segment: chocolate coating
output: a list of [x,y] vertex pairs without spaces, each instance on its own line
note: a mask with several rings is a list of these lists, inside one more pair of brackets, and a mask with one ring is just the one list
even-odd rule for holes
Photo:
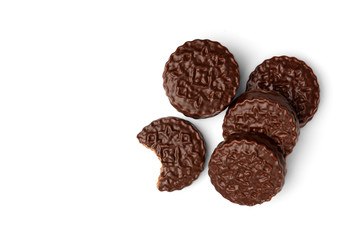
[[196,179],[197,179],[204,166],[205,158],[205,146],[204,141],[200,133],[193,125],[186,121],[175,117],[168,117],[156,120],[144,128],[137,136],[138,140],[147,147],[155,151],[161,162],[162,166],[157,186],[160,191],[168,191],[179,190],[191,184]]
[[292,152],[293,149],[296,144],[300,131],[299,122],[293,109],[285,97],[278,93],[273,91],[255,90],[246,92],[237,98],[229,108],[224,119],[223,126],[223,137],[226,139],[230,134],[241,132],[249,132],[262,133],[274,140],[274,142],[280,146],[285,156]]
[[213,116],[219,113],[227,107],[235,96],[239,83],[239,72],[238,65],[233,56],[226,47],[217,42],[209,40],[193,40],[185,43],[176,50],[170,57],[165,66],[163,74],[163,85],[171,104],[180,112],[187,116],[195,118],[204,118]]
[[293,107],[297,115],[301,127],[305,126],[307,122],[312,119],[317,110],[319,102],[319,86],[317,79],[312,70],[306,63],[294,57],[281,56],[279,57],[275,57],[266,60],[255,69],[250,75],[247,85],[247,90],[260,89],[276,91],[286,97]]
[[209,162],[209,175],[212,183],[217,191],[225,198],[234,203],[251,206],[262,203],[269,200],[280,191],[283,185],[286,172],[286,167],[285,160],[281,152],[271,140],[271,139],[264,135],[249,133],[240,133],[231,136],[226,140],[220,143],[214,151]]

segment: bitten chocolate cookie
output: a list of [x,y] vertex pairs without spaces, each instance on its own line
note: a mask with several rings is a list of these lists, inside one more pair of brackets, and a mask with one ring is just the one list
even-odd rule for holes
[[225,139],[231,134],[241,132],[249,132],[262,133],[270,137],[280,147],[285,156],[292,152],[293,149],[296,144],[299,134],[299,122],[293,109],[285,97],[278,93],[273,91],[254,90],[246,92],[237,98],[229,108],[224,119],[223,126],[223,135]]
[[305,126],[307,122],[312,119],[317,110],[319,102],[319,87],[317,79],[312,70],[306,63],[294,57],[281,56],[279,57],[274,57],[265,61],[257,67],[251,74],[247,83],[247,90],[260,89],[276,91],[285,96],[294,108],[300,123],[300,127]]
[[171,104],[180,112],[187,116],[195,118],[205,118],[213,116],[219,113],[227,107],[235,96],[239,83],[239,72],[238,65],[233,56],[226,47],[217,42],[209,40],[193,40],[185,43],[176,50],[170,57],[165,66],[163,74],[163,85]]
[[227,140],[220,143],[214,151],[209,162],[209,175],[212,183],[217,191],[225,198],[234,203],[251,206],[262,203],[269,200],[280,191],[283,185],[286,171],[285,160],[281,152],[271,140],[271,139],[264,135],[249,133],[241,133],[229,136]]
[[175,117],[169,117],[156,120],[144,128],[137,136],[138,139],[142,144],[151,149],[156,153],[160,160],[162,165],[160,175],[158,181],[157,186],[160,191],[168,191],[179,190],[191,184],[199,175],[203,169],[205,160],[205,146],[204,141],[199,131],[195,129],[193,125],[186,121]]

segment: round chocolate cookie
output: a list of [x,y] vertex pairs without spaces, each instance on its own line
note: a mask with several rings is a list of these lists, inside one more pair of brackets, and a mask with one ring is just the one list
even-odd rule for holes
[[225,198],[234,203],[251,206],[262,203],[269,200],[280,191],[283,185],[286,172],[286,165],[285,160],[281,152],[271,140],[271,139],[264,135],[249,133],[240,133],[231,136],[217,146],[212,155],[209,164],[209,175],[212,183],[217,191]]
[[317,79],[312,70],[306,63],[294,57],[281,56],[279,57],[274,57],[265,61],[257,67],[250,75],[247,85],[247,90],[260,89],[276,91],[285,96],[294,108],[300,123],[300,127],[305,126],[307,122],[312,119],[317,110],[319,102],[319,87]]
[[199,175],[203,169],[205,160],[205,146],[203,138],[197,129],[195,129],[193,125],[186,121],[175,117],[169,117],[156,120],[144,128],[137,136],[138,139],[142,144],[151,149],[156,153],[160,160],[162,165],[160,175],[158,181],[157,186],[160,191],[168,191],[179,190],[191,184]]
[[195,118],[205,118],[213,116],[219,113],[227,107],[235,96],[239,83],[239,72],[238,65],[233,56],[226,47],[217,42],[209,40],[193,40],[185,43],[176,50],[170,57],[165,66],[163,74],[163,85],[171,104],[180,112],[187,116]]
[[296,144],[300,129],[299,122],[293,109],[285,97],[278,93],[273,91],[254,90],[246,92],[240,96],[230,105],[223,122],[223,137],[226,139],[230,134],[241,132],[249,132],[262,133],[273,139],[276,144],[280,147],[285,156],[292,152],[293,149]]

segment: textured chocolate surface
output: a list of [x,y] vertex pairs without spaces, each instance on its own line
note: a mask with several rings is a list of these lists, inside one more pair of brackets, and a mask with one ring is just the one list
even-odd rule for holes
[[204,141],[199,131],[195,129],[193,125],[186,121],[175,117],[169,117],[156,120],[144,128],[137,136],[138,140],[147,147],[155,151],[161,162],[162,166],[157,186],[160,191],[168,191],[179,190],[191,184],[196,179],[197,179],[204,166],[205,158],[205,146]]
[[272,141],[271,139],[264,135],[249,133],[241,133],[239,134],[231,135],[228,139],[220,143],[214,151],[209,162],[209,175],[212,183],[217,191],[225,198],[234,203],[251,206],[262,203],[269,200],[280,191],[283,185],[286,172],[285,160],[281,152]]
[[287,98],[295,110],[300,123],[300,127],[305,126],[307,122],[312,119],[317,110],[319,102],[319,87],[317,79],[312,70],[306,63],[294,57],[281,56],[279,57],[274,57],[265,61],[257,67],[251,74],[247,83],[247,90],[260,89],[277,91]]
[[231,134],[241,132],[251,132],[262,133],[270,137],[277,144],[281,147],[281,149],[285,156],[291,153],[298,139],[300,127],[299,126],[299,122],[293,109],[285,97],[278,93],[273,91],[254,90],[246,92],[240,96],[232,103],[227,112],[223,124],[223,135],[225,139]]
[[204,118],[216,115],[227,107],[235,96],[239,83],[239,72],[238,65],[233,56],[226,47],[217,42],[208,40],[195,40],[187,42],[178,48],[170,57],[165,66],[163,77],[164,80],[163,85],[170,102],[177,110],[190,117],[197,118]]

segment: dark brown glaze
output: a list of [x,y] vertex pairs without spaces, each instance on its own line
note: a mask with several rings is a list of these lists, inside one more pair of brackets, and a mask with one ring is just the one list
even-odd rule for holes
[[317,81],[317,78],[310,67],[304,62],[294,57],[282,56],[278,57],[274,57],[266,60],[255,69],[250,75],[247,85],[247,90],[260,89],[276,91],[285,96],[294,108],[300,123],[300,127],[305,126],[307,122],[312,119],[317,110],[319,102],[319,85]]
[[217,42],[209,40],[193,40],[185,43],[176,50],[170,57],[165,66],[163,77],[164,80],[163,85],[171,104],[180,112],[187,116],[195,118],[205,118],[213,116],[221,112],[228,106],[235,95],[239,84],[239,72],[238,65],[233,56],[226,47]]
[[158,181],[157,186],[160,191],[168,191],[179,190],[191,184],[199,175],[203,169],[205,160],[205,146],[203,138],[197,129],[190,123],[181,119],[173,117],[166,117],[154,121],[143,129],[137,136],[138,140],[147,147],[155,151],[162,164],[161,171]]
[[285,97],[278,93],[273,91],[254,90],[246,92],[240,96],[230,105],[223,122],[223,137],[226,139],[230,134],[241,132],[249,132],[262,133],[273,139],[275,143],[279,145],[285,156],[292,152],[293,149],[296,144],[300,131],[299,122],[293,109]]
[[246,133],[240,133],[231,136],[217,146],[212,155],[209,164],[209,175],[212,183],[217,191],[225,198],[234,203],[251,206],[268,201],[280,191],[284,183],[286,171],[286,165],[284,157],[279,148],[274,144],[270,138],[262,134]]

